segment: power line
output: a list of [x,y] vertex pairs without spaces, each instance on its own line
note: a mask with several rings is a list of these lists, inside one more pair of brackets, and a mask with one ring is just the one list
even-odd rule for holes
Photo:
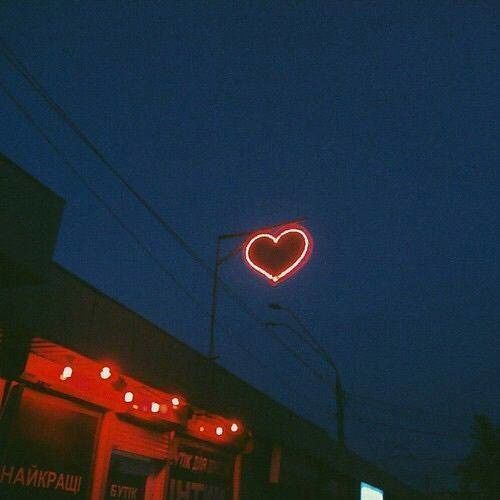
[[[2,37],[0,37],[0,48],[9,64],[18,72],[22,75],[29,84],[45,101],[49,106],[70,128],[80,139],[96,156],[104,165],[135,198],[160,225],[167,233],[171,235],[190,257],[196,262],[211,276],[215,273],[214,269],[201,257],[196,252],[189,244],[152,206],[120,173],[67,113],[58,103],[53,100],[45,89],[15,54]],[[242,298],[221,279],[219,277],[219,282],[225,292],[230,295],[239,307],[249,316],[260,324],[258,317],[245,303]]]
[[417,413],[431,417],[440,417],[448,419],[451,416],[441,412],[437,412],[434,410],[425,409],[414,406],[401,405],[390,402],[371,396],[350,391],[347,392],[348,396],[357,400],[365,405],[368,400],[371,405],[387,411],[399,411]]
[[[39,93],[52,110],[59,116],[106,167],[125,187],[153,217],[181,246],[192,258],[213,277],[214,271],[210,265],[201,257],[196,252],[189,244],[151,205],[120,173],[60,105],[52,99],[45,89],[14,53],[12,49],[7,45],[4,39],[0,36],[0,48],[10,65],[24,77],[35,91]],[[226,284],[223,280],[219,278],[219,282],[223,288],[235,301],[240,308],[260,326],[260,318],[253,312],[239,295]]]
[[[431,461],[447,463],[458,462],[463,459],[457,458],[447,458],[428,455],[422,455],[413,453],[409,448],[407,444],[404,444],[393,439],[388,439],[372,433],[368,439],[373,439],[377,442],[383,445],[382,453],[379,454],[385,459],[389,459],[393,458],[410,459],[418,461]],[[355,419],[359,421],[362,420],[357,417]],[[386,451],[389,446],[391,451]]]
[[[152,206],[120,173],[59,104],[52,99],[48,93],[8,46],[0,36],[0,48],[10,65],[23,76],[30,85],[45,101],[49,106],[70,128],[97,157],[105,166],[125,187],[162,227],[169,234],[173,237],[194,261],[207,271],[211,277],[215,271],[195,251],[181,235],[171,227],[168,223]],[[220,277],[219,282],[222,288],[249,317],[254,320],[259,327],[261,326],[260,318],[249,308],[242,298],[227,285]],[[305,366],[312,370],[313,374],[317,377],[317,372],[300,358],[295,352],[291,354]],[[170,278],[180,286],[180,282],[170,272],[166,271]],[[192,301],[197,302],[196,297],[190,296]],[[147,250],[148,255],[152,256],[151,252]],[[125,229],[124,225],[120,221],[120,225]],[[138,242],[134,234],[133,239]],[[184,293],[188,292],[183,288]]]
[[451,434],[432,431],[428,431],[399,425],[400,424],[395,424],[374,420],[370,418],[366,419],[352,412],[351,411],[350,416],[362,423],[370,425],[375,425],[397,429],[405,431],[411,433],[415,434],[419,434],[450,439],[463,440],[469,440],[470,436],[465,435]]
[[[264,362],[259,358],[255,356],[253,352],[246,346],[244,344],[236,343],[235,341],[235,337],[231,335],[230,339],[241,349],[253,357],[261,367],[270,368],[270,365]],[[305,399],[316,408],[320,410],[323,417],[330,419],[332,415],[326,408],[322,408],[318,406],[318,402],[311,399],[308,394],[304,399]],[[280,375],[276,377],[283,386],[287,387],[289,393],[295,395],[297,394],[296,387],[294,387]],[[229,327],[226,327],[225,330],[230,331]]]
[[[273,327],[281,326],[285,327],[294,334],[294,336],[306,344],[317,354],[323,359],[330,357],[326,349],[322,346],[321,342],[314,337],[309,331],[298,315],[292,309],[283,307],[278,304],[270,304],[271,308],[276,309],[283,309],[289,312],[301,328],[297,330],[288,323],[269,321],[264,324]],[[359,394],[358,392],[347,391],[347,396],[362,401],[365,407],[367,400],[372,402],[372,406],[378,406],[386,409],[399,410],[415,413],[427,414],[431,417],[430,412],[419,408],[394,404],[371,396]],[[442,413],[432,412],[432,416],[440,416],[449,419],[449,415]]]
[[[31,114],[10,91],[2,80],[0,80],[0,87],[5,94],[14,104],[17,109],[28,122],[41,136],[61,159],[66,166],[79,180],[85,187],[103,206],[106,210],[119,225],[135,242],[143,251],[160,269],[197,307],[202,314],[208,317],[210,313],[205,310],[203,305],[182,283],[142,242],[135,232],[125,225],[117,213],[108,203],[87,181],[74,166],[65,154],[40,126],[36,122]],[[240,349],[255,360],[261,367],[275,371],[272,366],[264,362],[251,351],[248,347],[232,338],[233,332],[227,325],[223,325],[223,330],[230,333],[233,341]],[[292,393],[296,395],[296,390],[286,381],[280,375],[275,375],[283,386],[287,386]]]
[[326,384],[331,385],[327,379],[322,373],[317,370],[308,362],[295,350],[290,346],[277,334],[270,328],[270,333],[273,338],[291,355],[302,365],[309,370],[317,379]]
[[137,235],[125,225],[115,211],[106,201],[88,182],[73,165],[68,159],[64,153],[36,122],[31,114],[17,99],[9,90],[6,86],[4,82],[0,79],[0,87],[5,94],[15,105],[18,110],[60,157],[63,162],[80,181],[93,196],[103,205],[106,210],[120,226],[136,243],[144,252],[148,256],[155,262],[165,275],[169,277],[179,289],[183,291],[189,299],[202,308],[201,304],[195,296],[189,292],[170,270],[160,261],[153,254],[141,241]]
[[[207,271],[211,277],[215,272],[208,263],[200,257],[182,236],[176,231],[169,224],[152,206],[120,173],[59,104],[55,102],[44,88],[8,46],[4,39],[0,36],[0,48],[10,65],[23,76],[30,85],[45,101],[49,106],[70,128],[107,168],[125,187],[162,227],[169,234],[176,240],[192,259]],[[251,310],[241,297],[219,277],[219,282],[225,292],[232,297],[236,304],[261,328],[261,321],[257,314]],[[317,377],[318,372],[288,347],[286,347],[289,353],[305,366]],[[166,271],[169,277],[180,284],[170,271]],[[197,301],[192,295],[190,300]],[[135,241],[138,242],[137,237],[133,236]],[[318,376],[323,380],[322,374]],[[125,228],[120,220],[120,225]],[[187,293],[185,289],[182,290]]]
[[204,262],[181,236],[167,223],[165,219],[158,214],[147,200],[127,181],[111,163],[100,150],[89,138],[73,120],[60,105],[53,100],[42,85],[36,79],[8,46],[0,36],[0,45],[5,57],[11,66],[21,74],[50,107],[70,128],[107,168],[174,239],[179,243],[190,256],[201,264],[205,264]]
[[[45,89],[15,54],[2,37],[0,37],[0,49],[8,62],[16,71],[20,73],[29,84],[44,100],[48,105],[69,127],[93,153],[160,225],[183,249],[186,253],[206,271],[212,277],[215,271],[190,245],[121,174],[60,105],[54,101]],[[108,210],[123,228],[160,267],[165,274],[196,304],[203,309],[201,302],[185,288],[182,284],[140,241],[137,236],[124,225],[114,211],[108,206]],[[233,299],[240,309],[246,313],[260,328],[261,322],[259,317],[229,285],[219,278],[219,282],[223,290]],[[72,170],[94,195],[106,206],[106,202],[91,187],[71,165]],[[318,378],[318,372],[302,359],[298,358],[296,352],[291,353],[288,347],[289,353],[312,372]],[[310,345],[318,354],[327,352],[315,338],[316,345]],[[57,151],[58,149],[49,138],[48,142]],[[39,130],[39,126],[33,125]],[[65,164],[69,163],[66,159]]]

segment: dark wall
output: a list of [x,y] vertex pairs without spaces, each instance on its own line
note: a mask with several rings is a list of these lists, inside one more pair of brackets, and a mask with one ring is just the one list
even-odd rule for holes
[[314,450],[319,455],[328,454],[328,436],[326,432],[303,419],[219,366],[211,367],[206,357],[200,354],[143,318],[102,294],[57,265],[53,265],[46,284],[0,292],[0,301],[5,305],[4,314],[17,316],[26,330],[66,346],[94,359],[110,359],[117,362],[123,372],[167,392],[181,392],[193,405],[230,417],[239,418],[249,426],[255,434],[274,439],[301,448]]
[[[309,483],[319,483],[317,491],[329,488],[328,483],[337,479],[339,498],[359,498],[359,481],[365,481],[384,490],[386,498],[418,498],[403,485],[380,469],[349,451],[343,458],[335,449],[335,445],[326,432],[291,411],[217,365],[213,369],[205,357],[138,315],[95,289],[54,263],[45,283],[37,286],[27,286],[8,291],[0,289],[0,301],[7,316],[17,316],[22,322],[22,329],[59,343],[96,360],[114,360],[125,373],[165,392],[181,392],[191,404],[215,413],[241,419],[251,429],[255,443],[255,450],[243,459],[243,489],[247,494],[246,498],[252,498],[252,488],[258,488],[263,498],[278,498],[284,494],[292,497],[308,487],[308,481],[302,484],[301,471],[307,469],[310,463]],[[290,458],[290,466],[285,466],[288,484],[270,485],[268,479],[272,444],[280,444],[288,452],[283,455]],[[284,491],[291,483],[297,485],[289,491]],[[317,478],[316,471],[320,471],[321,477]]]
[[0,286],[14,286],[31,283],[40,282],[50,266],[64,204],[63,200],[0,154]]
[[[335,478],[348,498],[358,498],[360,480],[383,488],[389,498],[413,498],[402,484],[353,454],[341,458],[327,432],[297,415],[219,366],[210,364],[207,358],[127,308],[108,297],[51,261],[64,203],[61,199],[0,154],[0,331],[4,333],[0,351],[1,373],[8,378],[16,378],[22,370],[30,336],[40,336],[65,346],[91,358],[113,361],[127,374],[161,390],[182,393],[191,404],[211,412],[239,419],[247,425],[254,437],[254,451],[243,459],[243,489],[247,498],[299,498],[306,498],[313,493],[308,489],[314,484],[315,496]],[[289,451],[283,466],[283,481],[275,486],[268,483],[271,448],[274,443]]]

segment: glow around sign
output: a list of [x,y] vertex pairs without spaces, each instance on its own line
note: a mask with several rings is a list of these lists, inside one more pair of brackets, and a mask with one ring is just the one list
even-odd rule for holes
[[244,258],[250,268],[267,279],[271,285],[275,285],[294,275],[307,263],[312,251],[312,239],[310,233],[300,225],[286,225],[271,231],[264,231],[253,234],[244,245]]

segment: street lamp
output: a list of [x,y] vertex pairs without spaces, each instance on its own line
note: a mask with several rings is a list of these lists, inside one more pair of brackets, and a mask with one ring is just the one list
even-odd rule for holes
[[218,358],[215,354],[215,330],[217,306],[217,295],[219,279],[219,267],[236,253],[240,248],[239,246],[227,255],[221,258],[220,255],[220,251],[221,241],[227,239],[241,237],[251,234],[249,231],[240,233],[217,235],[215,263],[213,275],[211,302],[210,326],[209,335],[209,344],[208,357],[210,361],[214,361]]
[[[270,331],[274,339],[279,343],[298,361],[304,366],[308,369],[320,380],[325,383],[328,382],[327,378],[319,371],[307,361],[295,350],[282,339],[281,336],[274,334],[274,332]],[[265,328],[274,327],[285,327],[291,331],[297,336],[301,338],[300,333],[288,324],[271,321],[267,321],[263,324]]]
[[302,335],[295,329],[286,323],[267,322],[266,325],[271,326],[281,326],[287,328],[295,333],[313,349],[316,353],[322,357],[325,361],[335,372],[335,395],[337,411],[336,413],[337,421],[337,439],[341,448],[345,448],[344,417],[344,411],[345,395],[342,386],[340,373],[334,361],[330,355],[309,331],[302,321],[292,309],[283,306],[277,303],[271,303],[267,305],[272,309],[285,311],[300,327]]
[[[238,253],[241,249],[241,245],[238,246],[225,256],[220,257],[221,249],[221,242],[226,239],[241,238],[246,237],[264,229],[256,229],[252,230],[235,233],[217,235],[215,262],[213,276],[211,302],[210,326],[209,333],[209,344],[208,357],[210,361],[214,361],[218,358],[215,353],[215,331],[217,307],[217,296],[219,281],[219,269],[222,264]],[[291,222],[276,224],[265,228],[266,230],[280,227]],[[299,222],[303,220],[303,218],[293,220],[292,222]]]

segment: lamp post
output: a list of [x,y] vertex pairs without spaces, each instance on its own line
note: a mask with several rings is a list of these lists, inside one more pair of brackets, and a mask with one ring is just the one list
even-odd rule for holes
[[247,236],[254,231],[249,231],[238,233],[217,235],[215,263],[213,277],[211,301],[210,327],[209,334],[209,344],[208,357],[210,361],[214,361],[218,358],[215,354],[215,330],[217,306],[217,295],[219,279],[219,270],[220,266],[240,250],[240,246],[236,247],[233,251],[221,258],[220,256],[221,244],[222,240]]
[[340,373],[334,361],[331,356],[321,345],[305,326],[304,324],[294,311],[277,303],[270,303],[269,307],[274,310],[284,310],[300,327],[302,335],[296,330],[286,323],[280,323],[268,322],[267,326],[280,326],[285,327],[292,331],[308,344],[316,353],[320,355],[335,372],[335,388],[334,392],[335,396],[337,412],[336,411],[337,423],[337,438],[339,445],[343,450],[345,446],[344,417],[344,410],[345,396],[342,385]]
[[[210,361],[215,361],[217,358],[215,351],[215,332],[217,308],[217,296],[219,281],[219,269],[221,265],[241,250],[241,245],[238,246],[225,256],[220,257],[221,249],[221,242],[226,239],[243,238],[264,229],[256,229],[235,233],[223,234],[217,236],[215,262],[213,276],[211,300],[210,328],[209,331],[209,342],[208,357]],[[266,230],[280,227],[288,223],[283,223],[265,227]],[[300,218],[290,222],[298,222],[304,219]]]

